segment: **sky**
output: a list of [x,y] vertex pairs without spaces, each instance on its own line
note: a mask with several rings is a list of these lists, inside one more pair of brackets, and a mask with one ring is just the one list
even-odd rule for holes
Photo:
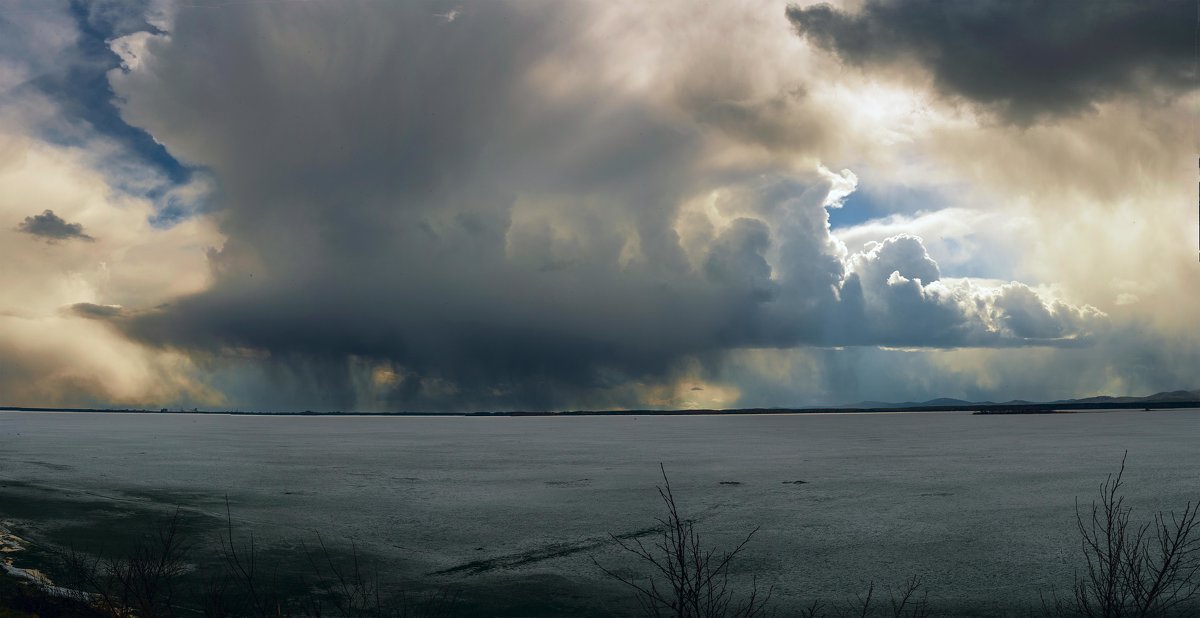
[[956,397],[973,400],[1052,399],[1200,388],[1200,230],[1198,154],[1197,8],[1191,0],[1141,2],[868,0],[816,5],[762,0],[680,1],[103,0],[7,0],[0,13],[0,405],[151,407],[257,410],[429,411],[783,407]]

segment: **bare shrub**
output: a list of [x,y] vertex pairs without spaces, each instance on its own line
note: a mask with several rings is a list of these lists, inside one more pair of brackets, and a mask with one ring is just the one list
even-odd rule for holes
[[1126,459],[1124,456],[1117,475],[1109,475],[1101,487],[1099,501],[1092,501],[1090,512],[1084,513],[1076,501],[1076,520],[1084,562],[1082,572],[1077,574],[1070,598],[1042,604],[1047,615],[1098,617],[1105,618],[1167,616],[1180,612],[1194,611],[1200,587],[1200,506],[1190,500],[1179,514],[1156,512],[1151,521],[1138,524],[1132,521],[1132,508],[1127,506],[1121,492]]
[[729,587],[729,566],[743,551],[758,529],[754,528],[732,550],[719,552],[704,545],[692,521],[681,514],[664,467],[660,464],[663,482],[657,489],[666,509],[665,515],[658,517],[659,533],[658,539],[648,545],[636,537],[629,540],[610,534],[610,538],[625,551],[632,554],[650,568],[651,574],[646,581],[628,577],[594,562],[606,575],[632,588],[644,612],[649,616],[681,618],[755,617],[765,615],[772,589],[761,591],[756,580],[744,595],[739,596]]
[[[902,585],[891,591],[886,601],[878,599],[874,582],[870,583],[866,592],[857,596],[855,601],[835,609],[833,615],[839,618],[862,618],[878,616],[887,616],[893,618],[926,618],[932,615],[928,603],[928,593],[921,578],[914,575]],[[804,615],[810,617],[824,616],[829,615],[820,613],[815,603]]]
[[355,544],[351,544],[350,557],[340,561],[319,534],[315,548],[302,546],[308,568],[306,572],[291,575],[287,582],[302,591],[289,594],[280,592],[280,578],[278,572],[264,572],[262,552],[252,531],[240,543],[236,537],[227,500],[225,530],[220,540],[221,552],[224,568],[220,576],[209,580],[204,597],[204,614],[210,618],[226,618],[246,616],[261,618],[440,618],[451,616],[459,598],[448,590],[419,594],[387,590],[381,584],[377,565],[364,565]]
[[184,543],[180,528],[178,509],[169,520],[155,526],[152,533],[122,556],[89,555],[72,548],[59,555],[70,587],[90,596],[98,610],[109,616],[125,616],[134,615],[144,618],[176,616],[175,597],[177,581],[187,570],[187,558],[190,548]]
[[227,616],[253,616],[259,618],[292,615],[285,608],[284,598],[276,592],[276,587],[267,581],[260,567],[260,551],[256,544],[255,533],[250,532],[244,544],[239,544],[235,538],[228,498],[226,498],[226,531],[220,538],[220,548],[224,569],[221,577],[210,581],[205,600],[205,613],[211,618],[223,618]]

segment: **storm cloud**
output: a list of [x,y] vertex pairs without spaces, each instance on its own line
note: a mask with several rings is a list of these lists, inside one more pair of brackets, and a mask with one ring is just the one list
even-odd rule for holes
[[91,242],[95,239],[84,233],[82,224],[76,223],[69,223],[48,209],[38,215],[28,216],[16,226],[17,231],[41,238],[49,242],[54,242],[73,239]]
[[827,4],[788,7],[787,16],[800,35],[851,64],[870,67],[898,67],[905,62],[916,62],[930,73],[937,88],[945,95],[963,98],[1020,124],[1043,117],[1077,113],[1122,94],[1171,95],[1195,87],[1195,4],[1182,0],[1151,1],[1047,2],[1037,0],[960,2],[929,0],[868,0],[859,10],[846,11]]
[[[1179,2],[1028,5],[845,2],[836,9],[759,2],[343,3],[25,2],[0,17],[0,150],[0,288],[0,391],[14,404],[281,410],[431,410],[777,406],[950,397],[1003,400],[1191,390],[1196,356],[1196,211],[1178,207],[1194,197],[1193,141],[1186,131],[1200,93],[1189,84],[1178,35],[1195,14],[1165,24]],[[60,220],[59,240],[19,229],[46,209]]]
[[126,65],[109,75],[125,121],[146,130],[178,160],[210,172],[221,185],[218,218],[226,243],[209,255],[214,284],[205,291],[111,317],[126,333],[145,343],[217,357],[253,358],[280,374],[323,376],[315,388],[329,405],[354,406],[366,396],[408,409],[636,404],[631,385],[668,381],[695,364],[708,365],[730,349],[892,344],[919,347],[1079,345],[1105,321],[1102,313],[1049,300],[1018,283],[1024,302],[1004,302],[1005,291],[940,281],[940,271],[917,237],[901,236],[851,255],[829,231],[828,212],[856,187],[852,172],[741,160],[714,163],[714,155],[745,132],[713,131],[712,107],[688,102],[747,99],[735,89],[738,62],[729,63],[729,78],[702,81],[665,65],[652,68],[649,91],[620,70],[621,57],[580,54],[595,8],[576,3],[544,6],[484,2],[463,4],[450,21],[437,4],[263,4],[180,11],[168,33],[143,33],[117,41]]

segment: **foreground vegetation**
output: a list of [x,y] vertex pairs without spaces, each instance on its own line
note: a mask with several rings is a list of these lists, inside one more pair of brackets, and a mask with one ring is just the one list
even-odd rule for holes
[[[256,543],[253,533],[239,536],[227,511],[217,556],[199,556],[183,534],[178,513],[149,531],[137,544],[118,555],[69,549],[54,554],[57,590],[0,574],[0,618],[58,617],[101,618],[154,618],[193,615],[212,617],[320,617],[367,618],[436,617],[468,614],[454,593],[444,590],[414,594],[382,582],[378,567],[367,563],[352,546],[349,555],[335,555],[318,535],[315,546],[301,546],[305,571],[283,574]],[[1085,507],[1076,502],[1076,525],[1080,546],[1075,581],[1070,591],[1050,596],[1028,611],[1029,616],[1102,618],[1200,616],[1200,505],[1189,501],[1180,512],[1158,512],[1139,522],[1123,496],[1124,459],[1118,472],[1106,478],[1095,500]],[[760,586],[756,577],[747,585],[735,585],[730,577],[731,566],[751,548],[757,529],[751,529],[732,548],[711,547],[679,504],[664,468],[658,492],[664,506],[651,540],[611,535],[611,541],[643,567],[639,572],[620,569],[592,560],[598,570],[628,589],[644,616],[679,618],[754,618],[779,614],[772,605],[773,588]],[[888,616],[896,618],[921,618],[933,615],[926,583],[914,576],[894,587],[870,586],[854,598],[831,602],[814,601],[796,614],[803,618]],[[198,560],[219,565],[202,576],[194,571]]]

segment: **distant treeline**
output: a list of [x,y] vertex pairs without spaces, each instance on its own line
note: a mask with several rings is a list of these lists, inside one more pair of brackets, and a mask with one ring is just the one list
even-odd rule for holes
[[1190,401],[1075,402],[1012,404],[910,405],[869,407],[754,408],[655,410],[650,409],[622,410],[515,411],[445,412],[400,412],[304,411],[270,412],[231,410],[138,409],[0,406],[0,411],[70,412],[91,413],[238,415],[261,416],[299,416],[460,417],[548,417],[571,416],[692,416],[715,415],[776,415],[826,413],[933,412],[963,411],[984,414],[1021,414],[1066,411],[1145,410],[1200,408],[1200,400]]

